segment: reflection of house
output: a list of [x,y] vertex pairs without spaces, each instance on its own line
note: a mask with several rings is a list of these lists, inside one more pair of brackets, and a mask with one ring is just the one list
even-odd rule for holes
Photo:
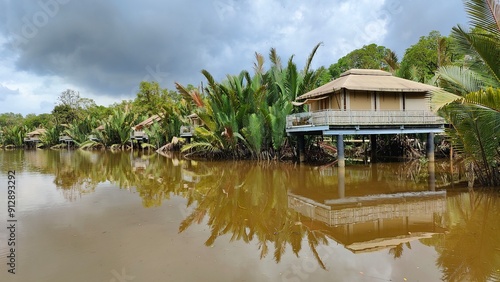
[[197,172],[192,169],[196,167],[198,163],[195,161],[190,160],[186,160],[183,164],[182,166],[181,173],[182,180],[186,182],[192,183],[196,183],[200,182],[201,178],[201,177],[198,172]]
[[24,142],[29,146],[33,146],[40,142],[41,142],[40,137],[44,134],[46,133],[46,129],[40,128],[28,133],[27,132],[25,139],[24,137]]
[[192,114],[188,116],[189,121],[189,125],[185,125],[181,126],[180,131],[180,136],[183,137],[188,137],[188,138],[193,136],[195,128],[203,124],[200,118],[196,114]]
[[131,140],[135,140],[143,142],[145,142],[149,140],[149,138],[144,130],[144,128],[151,126],[154,122],[158,122],[162,120],[162,116],[158,115],[153,115],[140,123],[136,125],[132,128],[131,137],[130,135]]
[[[336,135],[340,137],[347,135],[405,134],[428,133],[432,139],[434,134],[443,131],[444,119],[431,112],[429,102],[428,93],[439,88],[424,84],[396,77],[387,72],[379,70],[368,70],[352,69],[344,73],[337,79],[300,96],[294,104],[298,105],[309,104],[309,112],[291,115],[287,117],[287,133],[301,137],[306,134],[313,135]],[[343,152],[339,152],[340,156],[344,157]]]
[[428,237],[436,233],[443,233],[445,230],[441,223],[441,219],[446,210],[446,191],[435,192],[427,191],[425,192],[413,192],[345,198],[330,200],[325,200],[321,204],[305,197],[289,193],[288,198],[289,206],[301,214],[312,219],[315,223],[304,221],[304,224],[311,224],[320,228],[338,242],[344,244],[346,248],[354,252],[373,251],[398,245],[407,242]]
[[147,159],[140,157],[133,157],[135,158],[131,158],[131,163],[133,171],[144,170],[146,169],[149,164],[149,159]]

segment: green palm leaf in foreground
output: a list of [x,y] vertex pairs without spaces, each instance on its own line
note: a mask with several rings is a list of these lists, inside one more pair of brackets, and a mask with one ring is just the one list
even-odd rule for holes
[[469,0],[464,3],[470,20],[471,30],[467,31],[459,26],[453,28],[452,36],[455,40],[457,50],[468,57],[464,67],[453,66],[440,68],[437,73],[438,81],[443,90],[433,92],[432,103],[433,109],[445,117],[452,127],[447,132],[456,148],[465,156],[471,170],[469,182],[473,183],[476,179],[481,185],[490,186],[500,186],[500,172],[499,168],[500,158],[500,70],[498,62],[500,62],[500,3],[496,0]]

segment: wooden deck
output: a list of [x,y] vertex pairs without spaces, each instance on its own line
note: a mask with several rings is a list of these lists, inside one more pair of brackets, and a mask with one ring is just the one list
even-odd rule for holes
[[287,129],[300,127],[329,126],[331,125],[338,126],[346,125],[351,126],[360,126],[387,125],[391,126],[408,125],[423,125],[427,126],[432,125],[436,126],[445,124],[445,120],[432,112],[423,110],[421,111],[355,111],[323,110],[321,111],[301,113],[287,116]]
[[137,140],[141,141],[148,140],[149,138],[145,131],[141,130],[132,130],[130,135],[130,139],[133,140]]

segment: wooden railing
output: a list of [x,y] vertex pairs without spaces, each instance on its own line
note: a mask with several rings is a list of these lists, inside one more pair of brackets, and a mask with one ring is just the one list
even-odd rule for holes
[[145,131],[139,130],[132,130],[130,134],[130,138],[133,139],[148,139],[148,136]]
[[410,124],[414,125],[423,124],[444,124],[445,120],[432,112],[424,110],[420,111],[349,111],[327,110],[323,110],[321,111],[301,113],[287,116],[287,128],[302,126],[340,125],[406,125]]
[[193,136],[194,134],[194,128],[196,127],[189,125],[184,125],[180,127],[180,135],[181,137],[186,136]]

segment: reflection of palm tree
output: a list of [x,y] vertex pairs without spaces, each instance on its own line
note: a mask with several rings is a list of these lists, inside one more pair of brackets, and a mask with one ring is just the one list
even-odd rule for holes
[[[203,179],[198,184],[199,196],[196,200],[198,204],[194,211],[181,223],[178,231],[182,232],[195,222],[199,223],[208,215],[208,224],[211,229],[211,235],[204,244],[211,246],[219,236],[232,233],[231,240],[242,240],[246,242],[258,240],[261,259],[268,254],[270,245],[274,245],[274,258],[276,262],[280,261],[287,245],[290,245],[293,251],[297,256],[302,247],[302,239],[306,237],[312,251],[321,267],[325,267],[316,249],[321,244],[327,244],[326,236],[320,232],[311,230],[301,222],[301,215],[288,206],[288,195],[285,187],[287,172],[278,171],[239,162],[238,168],[234,169],[234,164],[229,164],[233,169],[214,169],[212,175]],[[243,175],[241,171],[248,171]]]
[[500,226],[500,217],[499,200],[497,194],[484,194],[469,193],[449,198],[448,204],[450,213],[448,219],[450,227],[449,232],[446,236],[439,237],[429,243],[435,246],[439,256],[437,260],[437,265],[442,268],[443,274],[443,280],[450,281],[485,281],[489,280],[500,281],[500,274],[498,270],[500,263],[500,231],[498,227]]
[[[389,250],[389,254],[393,255],[395,259],[402,257],[404,249],[404,247],[403,243],[401,243],[396,246],[390,249]],[[406,242],[405,244],[408,249],[411,249],[411,245],[410,242]]]

